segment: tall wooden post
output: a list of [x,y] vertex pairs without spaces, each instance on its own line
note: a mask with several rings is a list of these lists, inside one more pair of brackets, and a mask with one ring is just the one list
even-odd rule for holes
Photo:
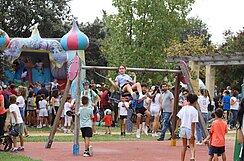
[[[79,155],[80,150],[79,141],[79,136],[80,122],[80,118],[76,115],[75,114],[75,119],[74,136],[73,153],[73,155]],[[75,113],[78,113],[79,112],[80,104],[80,99],[81,93],[80,91],[81,87],[80,82],[81,84],[81,69],[82,69],[81,67],[82,63],[80,58],[79,56],[78,72],[76,84],[76,90],[77,88],[76,95],[76,100],[75,109]]]
[[205,81],[206,83],[206,87],[209,91],[210,97],[213,101],[214,96],[215,80],[215,67],[211,65],[206,65],[206,79]]
[[171,140],[171,146],[176,146],[176,135],[174,134],[174,130],[179,127],[176,127],[177,117],[176,117],[178,110],[179,97],[180,89],[180,74],[177,74],[176,79],[175,85],[174,98],[174,107],[172,115],[172,120],[173,132]]
[[199,74],[200,66],[199,62],[191,61],[189,63],[191,70],[192,71],[193,71],[196,78],[195,79],[191,79],[192,84],[194,92],[195,94],[199,89]]
[[48,138],[48,142],[46,143],[45,148],[51,148],[53,141],[55,133],[56,133],[57,127],[59,123],[62,112],[64,108],[64,105],[66,101],[67,97],[68,96],[71,84],[72,80],[71,82],[68,78],[68,81],[66,85],[64,93],[61,100],[61,105],[58,110],[56,114],[56,115],[51,131]]

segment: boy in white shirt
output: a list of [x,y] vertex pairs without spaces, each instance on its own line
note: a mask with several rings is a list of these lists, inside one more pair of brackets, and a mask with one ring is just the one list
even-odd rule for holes
[[48,113],[47,108],[48,108],[46,99],[45,98],[45,94],[42,94],[41,96],[41,100],[37,103],[39,103],[39,110],[40,108],[39,116],[41,121],[40,122],[39,128],[41,128],[45,125],[46,127],[48,124]]
[[187,148],[187,140],[189,141],[191,156],[190,161],[195,161],[195,151],[194,147],[195,139],[195,132],[196,124],[198,121],[198,112],[195,107],[197,102],[198,96],[194,94],[189,94],[187,97],[187,101],[191,103],[190,104],[185,106],[185,107],[180,110],[177,115],[178,118],[175,130],[175,134],[179,133],[178,132],[178,127],[180,124],[180,132],[179,136],[182,138],[183,144],[183,148],[181,152],[181,161],[184,161]]
[[18,149],[17,146],[17,142],[16,137],[18,137],[13,135],[13,142],[14,146],[11,150],[11,152],[23,151],[24,149],[24,138],[23,140],[24,126],[23,119],[22,119],[19,108],[16,103],[16,101],[17,97],[15,95],[11,95],[10,98],[10,103],[11,105],[9,106],[10,114],[10,123],[14,125],[13,130],[14,130],[19,133],[20,143],[21,146]]
[[126,121],[127,119],[127,111],[129,107],[129,102],[126,102],[125,97],[122,97],[122,101],[120,103],[119,101],[118,108],[118,118],[120,119],[121,135],[121,136],[125,136]]
[[64,105],[64,116],[65,120],[64,124],[65,130],[64,128],[64,133],[71,133],[71,129],[70,131],[72,117],[67,115],[66,114],[67,111],[71,111],[73,107],[71,103],[72,99],[69,95],[67,98],[67,100]]

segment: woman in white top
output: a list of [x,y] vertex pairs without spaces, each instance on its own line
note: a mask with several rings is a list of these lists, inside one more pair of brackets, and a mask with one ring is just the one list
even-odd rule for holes
[[230,128],[232,129],[236,127],[237,112],[239,108],[239,104],[238,95],[239,94],[238,91],[234,90],[232,96],[230,100],[230,110],[232,114],[232,118],[230,124]]
[[[208,115],[208,106],[210,102],[209,100],[208,93],[207,89],[200,89],[199,91],[198,102],[201,112],[202,115],[205,123],[207,129]],[[197,143],[198,145],[202,144],[203,137],[204,137],[202,128],[199,122],[198,121],[196,130],[197,136],[198,143],[197,141]]]
[[150,98],[153,100],[151,100],[150,109],[151,115],[154,117],[153,126],[152,136],[155,137],[159,136],[156,134],[158,133],[156,133],[159,127],[159,118],[161,113],[162,107],[162,96],[159,86],[155,86],[155,88]]

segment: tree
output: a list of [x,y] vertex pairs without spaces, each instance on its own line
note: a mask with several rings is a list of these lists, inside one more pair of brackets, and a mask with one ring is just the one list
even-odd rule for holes
[[[102,43],[102,51],[106,56],[110,66],[117,66],[121,64],[131,67],[161,68],[167,68],[168,64],[164,60],[165,55],[164,52],[165,48],[169,46],[172,39],[179,39],[182,28],[187,24],[186,17],[190,10],[190,7],[194,0],[187,0],[183,1],[173,0],[168,1],[162,0],[153,1],[149,0],[113,0],[113,4],[118,10],[118,15],[104,15],[104,20],[109,33]],[[151,73],[142,73],[139,78],[145,77],[153,79],[155,81],[162,81],[162,75]]]
[[42,37],[62,37],[68,30],[70,28],[65,26],[67,21],[71,20],[72,17],[68,3],[72,0],[20,0],[16,1],[8,0],[0,0],[1,4],[0,9],[0,27],[7,32],[10,37],[30,37],[30,28],[35,24],[39,24],[38,28],[40,32]]
[[[107,66],[107,61],[105,55],[102,54],[100,48],[99,40],[101,40],[105,38],[105,35],[106,33],[104,29],[105,28],[105,24],[100,20],[97,18],[96,18],[93,23],[80,24],[81,28],[81,29],[89,38],[90,43],[88,49],[86,49],[86,56],[85,54],[86,60],[86,65],[91,66]],[[92,71],[88,70],[87,73],[87,79],[89,80],[94,79],[95,82],[104,82],[104,79],[98,76]],[[99,73],[103,75],[106,75],[107,72],[105,71],[96,71]]]

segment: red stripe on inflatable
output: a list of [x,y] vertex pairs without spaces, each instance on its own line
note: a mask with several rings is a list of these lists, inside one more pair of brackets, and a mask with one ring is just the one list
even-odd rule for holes
[[69,50],[77,50],[78,48],[78,36],[77,36],[75,28],[73,28],[72,32],[70,34],[67,39],[67,46]]

